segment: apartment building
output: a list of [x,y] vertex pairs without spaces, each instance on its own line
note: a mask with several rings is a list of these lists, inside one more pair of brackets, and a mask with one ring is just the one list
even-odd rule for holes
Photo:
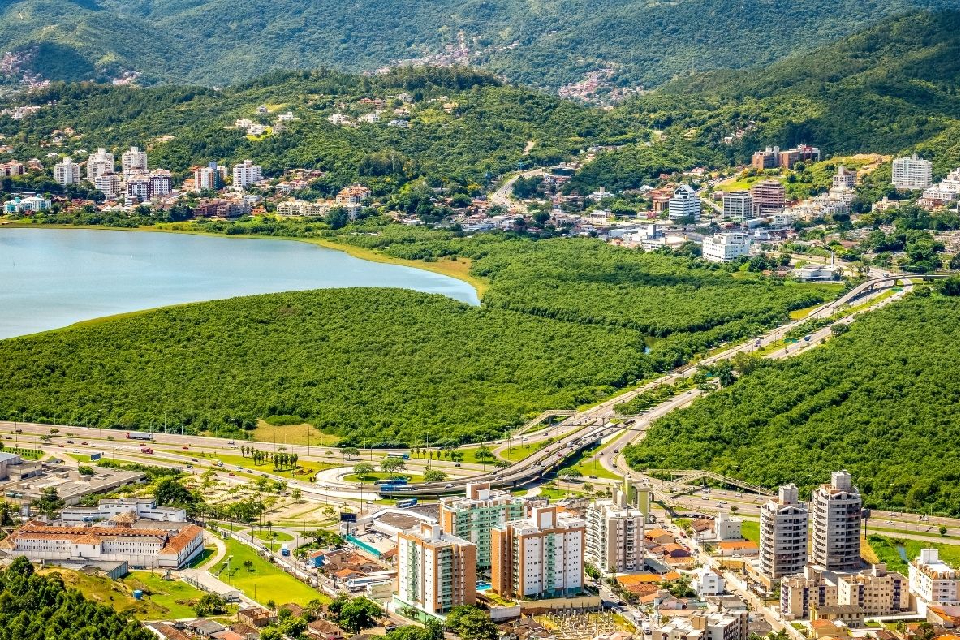
[[818,162],[821,158],[821,153],[819,149],[805,144],[801,144],[794,148],[781,151],[779,147],[768,147],[761,151],[755,152],[752,157],[751,165],[754,169],[761,170],[781,168],[791,169],[797,162],[806,161]]
[[422,523],[419,528],[398,533],[398,546],[397,555],[398,569],[397,598],[404,603],[430,614],[437,615],[449,612],[453,607],[474,604],[476,596],[476,545],[469,541],[443,532],[440,524]]
[[11,160],[11,161],[0,163],[0,177],[8,177],[21,176],[25,174],[26,168],[24,164],[15,160]]
[[491,541],[491,578],[492,590],[503,597],[530,598],[570,596],[580,593],[583,587],[583,560],[585,548],[585,521],[559,512],[557,506],[535,507],[529,517],[493,529]]
[[807,561],[808,543],[808,527],[809,515],[807,506],[799,501],[799,490],[794,484],[779,486],[777,499],[769,501],[761,507],[760,518],[760,573],[770,584],[786,576],[801,573]]
[[786,204],[785,186],[777,180],[764,180],[753,185],[750,190],[750,194],[752,198],[755,218],[763,218],[784,212]]
[[215,162],[211,162],[205,167],[194,167],[193,171],[194,175],[194,187],[196,191],[209,190],[218,190],[223,187],[225,179],[225,168],[221,167]]
[[120,194],[122,184],[120,176],[111,172],[102,173],[96,176],[93,180],[95,188],[103,194],[107,200],[115,200]]
[[912,607],[907,578],[899,573],[887,571],[885,563],[878,563],[866,571],[850,574],[837,574],[837,605],[841,607],[859,607],[864,616],[887,616],[911,611]]
[[128,204],[133,204],[146,201],[150,198],[150,180],[149,176],[142,174],[127,176],[124,185],[125,198]]
[[136,521],[129,525],[101,526],[48,525],[37,521],[28,521],[0,543],[0,548],[11,556],[24,556],[33,561],[58,560],[126,562],[132,567],[179,569],[203,550],[203,530],[198,526],[182,522],[174,523]]
[[157,169],[149,173],[150,186],[149,184],[149,195],[151,198],[164,196],[168,194],[172,191],[172,180],[170,171],[161,169]]
[[954,570],[939,558],[938,549],[922,549],[918,557],[911,561],[908,570],[910,592],[915,595],[918,612],[925,615],[928,608],[932,606],[960,606],[960,571]]
[[893,160],[892,169],[892,183],[897,189],[913,190],[926,189],[932,185],[932,162],[919,158],[915,153],[910,157],[901,157]]
[[616,488],[613,500],[593,502],[587,509],[585,518],[586,524],[586,544],[585,555],[586,561],[592,564],[604,573],[620,573],[639,570],[644,567],[643,549],[645,516],[641,510],[628,507],[626,493]]
[[261,166],[253,164],[251,160],[245,160],[243,163],[235,165],[232,172],[233,178],[233,187],[244,188],[256,184],[262,180],[262,171]]
[[96,152],[88,156],[87,163],[87,179],[92,182],[102,175],[108,173],[114,173],[115,161],[114,154],[108,152],[103,148],[98,148]]
[[831,483],[819,486],[814,490],[810,508],[812,519],[812,546],[810,562],[829,571],[854,571],[860,569],[862,562],[860,558],[860,526],[862,507],[862,501],[858,489],[853,486],[850,474],[845,471],[831,473]]
[[148,160],[147,153],[141,150],[137,147],[131,147],[128,151],[124,152],[121,157],[122,172],[124,176],[129,176],[139,172],[146,173],[148,170]]
[[702,258],[708,261],[723,263],[734,261],[738,258],[749,255],[751,242],[748,234],[740,232],[718,234],[704,238],[702,246]]
[[754,214],[752,197],[748,191],[734,191],[732,192],[727,192],[723,194],[723,217],[736,221],[745,221],[753,218]]
[[836,173],[833,178],[832,189],[842,189],[851,190],[855,188],[856,184],[856,173],[848,170],[842,164],[838,168]]
[[701,212],[701,204],[699,196],[689,185],[680,185],[675,191],[673,196],[668,203],[668,215],[671,220],[689,219],[695,222],[699,221]]
[[494,528],[503,528],[508,522],[523,519],[526,515],[526,499],[514,496],[504,491],[492,490],[489,483],[468,483],[465,496],[442,498],[440,502],[440,524],[444,532],[468,540],[476,545],[476,560],[477,570],[483,572],[489,571],[491,567],[491,533]]
[[59,185],[64,186],[75,184],[79,184],[81,177],[81,170],[79,164],[73,162],[71,158],[66,157],[60,162],[55,164],[53,170],[54,179]]
[[748,636],[749,613],[745,611],[729,611],[721,613],[707,613],[699,612],[687,617],[676,616],[667,623],[652,631],[651,640],[746,640]]
[[351,220],[355,219],[362,209],[363,203],[366,199],[370,197],[371,190],[359,184],[356,184],[343,189],[336,195],[336,204],[341,207],[345,208]]

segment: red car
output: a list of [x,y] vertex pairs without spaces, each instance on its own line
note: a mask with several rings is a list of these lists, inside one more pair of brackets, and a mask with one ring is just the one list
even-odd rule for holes
[[87,446],[88,444],[88,442],[86,441],[84,441],[82,442],[81,443],[82,446]]
[[188,450],[189,448],[189,446],[187,445],[183,445],[182,449],[184,450]]

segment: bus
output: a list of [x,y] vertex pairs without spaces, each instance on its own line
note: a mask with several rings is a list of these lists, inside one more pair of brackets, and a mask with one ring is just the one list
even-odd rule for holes
[[393,458],[405,460],[409,460],[411,456],[407,453],[387,453],[385,457],[388,458]]
[[407,498],[409,499],[398,500],[396,503],[396,507],[401,508],[408,508],[417,505],[418,501],[417,498]]

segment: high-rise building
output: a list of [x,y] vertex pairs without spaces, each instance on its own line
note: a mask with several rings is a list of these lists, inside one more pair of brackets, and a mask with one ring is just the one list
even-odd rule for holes
[[764,180],[752,186],[750,192],[753,201],[754,217],[767,217],[784,212],[786,203],[785,186],[776,180]]
[[728,233],[718,234],[704,238],[702,245],[702,258],[708,261],[724,263],[733,261],[740,257],[749,255],[751,243],[749,235],[742,232],[732,232]]
[[910,157],[901,157],[893,160],[892,169],[892,184],[899,189],[919,190],[932,186],[932,163],[914,154]]
[[815,565],[830,571],[857,571],[862,565],[860,554],[860,527],[862,508],[862,501],[858,489],[853,486],[850,474],[845,471],[831,473],[831,483],[819,486],[814,490],[810,508],[812,516],[812,548],[810,560]]
[[939,559],[938,549],[921,549],[919,556],[910,563],[908,571],[909,579],[909,589],[916,597],[917,611],[923,615],[929,606],[960,606],[960,572],[954,569]]
[[842,164],[838,168],[836,173],[833,178],[833,189],[845,189],[850,190],[855,188],[857,175],[856,173],[847,169]]
[[505,597],[558,597],[579,594],[583,588],[583,558],[585,547],[585,521],[558,512],[557,506],[535,507],[529,517],[492,529],[491,550],[492,559],[491,578],[492,591]]
[[111,172],[104,172],[93,179],[95,188],[102,193],[109,200],[115,199],[120,195],[121,183],[120,176]]
[[62,161],[54,165],[53,172],[55,181],[62,186],[75,184],[79,184],[81,177],[81,172],[80,165],[73,162],[71,158],[65,157]]
[[671,220],[689,219],[696,222],[700,220],[701,206],[699,196],[689,185],[681,185],[676,190],[673,197],[669,200],[668,207],[668,215]]
[[150,176],[143,174],[138,174],[127,177],[125,184],[125,191],[126,199],[129,204],[133,204],[143,202],[150,198]]
[[211,162],[205,167],[194,167],[194,183],[196,191],[209,190],[218,190],[222,188],[224,184],[225,169],[221,167],[215,162]]
[[106,173],[113,173],[115,165],[114,155],[108,152],[103,148],[98,148],[97,152],[88,156],[87,165],[87,179],[93,182],[100,176]]
[[233,187],[244,188],[262,181],[262,171],[260,165],[254,165],[251,160],[245,160],[243,163],[235,165],[232,172],[233,178]]
[[420,528],[398,533],[398,599],[407,604],[430,614],[443,614],[449,612],[453,607],[474,604],[476,596],[476,546],[467,540],[444,533],[439,524],[423,523]]
[[586,511],[586,545],[585,556],[586,560],[604,573],[617,573],[640,570],[644,565],[643,550],[645,514],[639,509],[630,508],[627,503],[627,495],[622,491],[616,488],[613,500],[593,502]]
[[779,487],[777,499],[769,501],[761,507],[760,518],[760,573],[772,583],[786,576],[801,573],[807,561],[808,543],[808,527],[809,515],[807,506],[799,501],[799,490],[794,484]]
[[169,170],[156,169],[149,174],[150,184],[149,194],[151,198],[167,195],[171,192],[172,188],[171,174]]
[[121,158],[122,162],[122,172],[124,176],[129,176],[135,173],[148,171],[148,162],[147,153],[141,150],[137,147],[131,147],[129,150],[123,153]]
[[723,193],[723,214],[725,218],[729,218],[736,221],[745,221],[753,218],[754,214],[753,207],[753,199],[749,192],[745,191],[736,191]]
[[488,571],[491,567],[491,533],[494,528],[505,526],[507,522],[523,519],[526,515],[526,498],[512,496],[509,492],[492,490],[489,484],[468,483],[465,497],[453,497],[441,499],[439,521],[444,532],[467,540],[476,544],[476,563],[478,571]]

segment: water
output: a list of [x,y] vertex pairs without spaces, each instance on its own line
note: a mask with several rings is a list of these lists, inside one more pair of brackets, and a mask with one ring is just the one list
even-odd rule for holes
[[397,287],[444,295],[471,304],[480,304],[474,289],[465,282],[439,274],[403,266],[366,261],[338,251],[296,241],[187,235],[183,234],[67,229],[0,229],[0,339],[62,327],[78,321],[166,305],[284,291],[357,286]]

